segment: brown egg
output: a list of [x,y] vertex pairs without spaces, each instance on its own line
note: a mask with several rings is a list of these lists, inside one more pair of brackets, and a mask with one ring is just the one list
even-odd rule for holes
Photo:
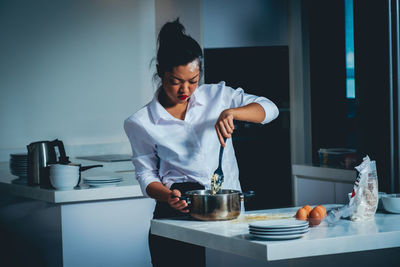
[[323,218],[326,217],[327,213],[325,207],[321,205],[316,206],[314,209],[318,209],[323,217]]
[[311,226],[315,226],[319,225],[324,217],[322,213],[320,208],[315,208],[310,212],[309,217],[309,221]]
[[308,216],[306,215],[308,214],[306,209],[302,208],[301,208],[297,211],[296,215],[296,219],[300,220],[304,220],[306,221]]
[[308,218],[309,214],[313,208],[309,205],[304,205],[306,206],[301,207],[307,211],[307,216]]

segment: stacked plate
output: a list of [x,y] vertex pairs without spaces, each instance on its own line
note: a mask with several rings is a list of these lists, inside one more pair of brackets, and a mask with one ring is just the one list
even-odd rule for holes
[[28,163],[28,159],[27,154],[10,154],[10,160],[9,165],[11,173],[12,174],[21,178],[26,179],[27,175]]
[[122,182],[123,178],[119,176],[96,176],[94,177],[87,177],[83,178],[84,183],[92,187],[100,187],[115,186],[121,182]]
[[307,221],[303,221],[294,219],[283,219],[281,220],[277,220],[263,221],[253,222],[249,224],[249,229],[250,235],[259,238],[273,240],[278,240],[299,238],[306,234],[309,229],[309,225]]

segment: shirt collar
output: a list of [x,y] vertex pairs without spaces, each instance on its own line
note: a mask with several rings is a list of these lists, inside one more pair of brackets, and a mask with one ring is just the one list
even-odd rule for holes
[[202,86],[198,86],[195,91],[192,95],[189,101],[195,105],[204,105],[204,98],[201,96],[205,94],[201,94],[202,88]]
[[158,100],[158,96],[160,89],[158,89],[155,93],[153,98],[149,106],[151,115],[153,119],[153,120],[157,125],[160,120],[161,119],[168,120],[172,120],[173,118],[173,116],[167,112],[163,106],[162,106]]
[[[168,113],[158,100],[159,91],[162,89],[160,87],[155,93],[155,94],[149,106],[151,115],[155,123],[158,124],[161,119],[164,120],[174,120],[175,118],[169,113]],[[201,87],[198,87],[192,95],[189,100],[192,105],[202,105],[204,104],[204,100],[198,92]]]

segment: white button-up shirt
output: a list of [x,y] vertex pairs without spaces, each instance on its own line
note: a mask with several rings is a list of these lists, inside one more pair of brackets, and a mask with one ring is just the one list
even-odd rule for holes
[[[190,98],[184,120],[177,119],[167,112],[158,100],[158,90],[152,101],[125,120],[124,128],[132,146],[132,161],[135,167],[136,176],[144,195],[148,196],[145,188],[152,182],[160,182],[170,189],[172,183],[183,182],[197,182],[204,185],[206,189],[210,189],[212,176],[218,165],[220,145],[215,128],[215,124],[221,112],[226,109],[243,106],[253,102],[260,104],[264,108],[266,116],[262,124],[268,123],[277,117],[279,112],[275,104],[266,98],[247,94],[240,88],[235,90],[225,85],[225,81],[218,84],[204,84],[198,87]],[[241,190],[239,179],[239,171],[231,138],[227,140],[222,162],[222,168],[224,175],[224,182],[222,188],[237,190]]]

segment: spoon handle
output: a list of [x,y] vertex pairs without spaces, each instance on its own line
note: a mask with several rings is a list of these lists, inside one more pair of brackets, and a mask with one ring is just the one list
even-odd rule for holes
[[[219,167],[217,167],[222,169],[222,160],[224,148],[221,144],[219,156]],[[226,145],[226,139],[228,138],[224,137],[224,142]]]

